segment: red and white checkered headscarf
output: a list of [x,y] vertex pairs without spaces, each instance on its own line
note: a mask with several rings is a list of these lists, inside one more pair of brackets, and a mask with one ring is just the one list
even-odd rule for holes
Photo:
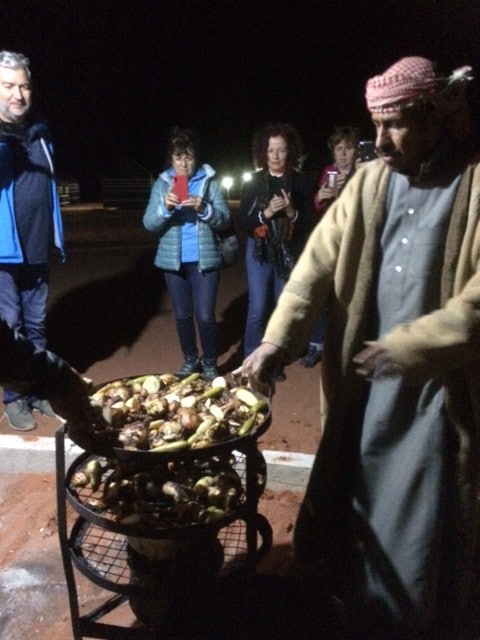
[[369,112],[394,112],[421,102],[436,101],[448,94],[447,89],[472,78],[471,73],[471,67],[463,67],[453,72],[451,76],[445,76],[437,71],[433,62],[425,58],[417,56],[404,57],[386,70],[383,74],[372,77],[366,84],[366,99]]

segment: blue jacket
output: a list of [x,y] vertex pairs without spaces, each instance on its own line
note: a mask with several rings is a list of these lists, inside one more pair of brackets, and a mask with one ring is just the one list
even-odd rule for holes
[[[25,262],[15,219],[14,198],[14,161],[12,152],[8,143],[0,140],[0,259],[0,263],[17,264]],[[63,228],[59,200],[55,181],[52,157],[53,153],[51,142],[42,137],[40,141],[50,167],[52,196],[52,211],[54,235],[54,243],[64,260],[64,247]]]
[[[231,216],[221,188],[218,182],[212,180],[216,172],[209,165],[203,164],[189,179],[189,193],[195,195],[201,195],[207,204],[204,212],[196,215],[196,220],[198,247],[198,268],[202,271],[220,268],[222,263],[217,232],[230,226]],[[143,217],[144,227],[148,230],[159,234],[158,246],[154,262],[157,267],[165,270],[179,271],[182,263],[182,224],[181,207],[177,207],[173,212],[167,210],[165,206],[165,196],[171,189],[174,175],[172,167],[162,173],[153,185],[150,199]],[[184,208],[191,212],[191,208]]]

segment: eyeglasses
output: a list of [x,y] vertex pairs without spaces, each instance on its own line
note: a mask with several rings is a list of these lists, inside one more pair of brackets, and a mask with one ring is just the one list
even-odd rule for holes
[[193,156],[189,154],[173,154],[172,158],[174,163],[179,165],[184,164],[188,165],[193,164],[195,160]]

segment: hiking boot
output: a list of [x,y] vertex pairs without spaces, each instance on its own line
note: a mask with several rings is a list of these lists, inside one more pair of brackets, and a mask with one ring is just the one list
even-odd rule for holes
[[53,409],[48,401],[44,399],[35,399],[30,402],[30,406],[32,410],[37,411],[44,415],[48,417],[57,417]]
[[203,373],[203,377],[207,380],[212,380],[219,376],[218,370],[216,366],[216,362],[214,361],[208,362],[210,361],[202,361]]
[[322,351],[319,347],[309,346],[307,353],[304,357],[300,359],[300,365],[306,368],[312,368],[321,360],[322,356]]
[[29,431],[36,428],[36,424],[27,401],[25,398],[21,398],[21,399],[7,403],[5,406],[5,411],[10,427],[19,431]]
[[197,372],[201,372],[202,368],[200,360],[198,358],[192,359],[187,358],[180,369],[175,375],[180,378],[184,378],[192,374]]

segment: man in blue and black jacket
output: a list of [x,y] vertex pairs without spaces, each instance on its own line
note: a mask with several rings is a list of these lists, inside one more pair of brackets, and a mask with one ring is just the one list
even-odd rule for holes
[[[23,334],[38,348],[46,348],[45,321],[48,287],[50,250],[55,246],[63,258],[64,253],[62,222],[54,175],[50,134],[44,122],[32,114],[31,105],[32,91],[30,77],[29,61],[23,54],[0,50],[0,313],[9,325]],[[32,411],[37,410],[48,416],[56,415],[47,401],[33,396],[26,396],[4,387],[5,412],[12,428],[25,432],[36,427]]]

